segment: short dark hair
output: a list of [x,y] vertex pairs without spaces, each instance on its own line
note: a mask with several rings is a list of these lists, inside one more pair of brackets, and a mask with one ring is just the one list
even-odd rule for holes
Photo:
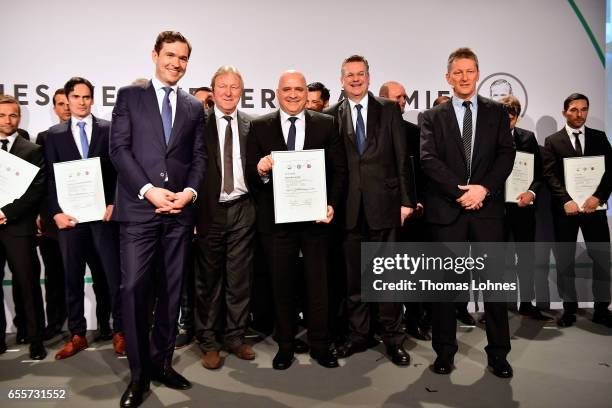
[[479,68],[479,64],[477,56],[470,48],[466,47],[462,47],[457,49],[450,54],[448,58],[447,68],[447,72],[450,72],[451,65],[455,60],[460,59],[471,59],[475,62],[477,70]]
[[21,115],[20,104],[19,102],[14,96],[10,95],[6,95],[0,94],[0,104],[13,104],[17,105],[19,115]]
[[324,103],[325,102],[329,101],[330,97],[330,89],[326,88],[324,84],[320,82],[313,82],[307,85],[307,87],[309,92],[314,92],[319,91],[322,99]]
[[434,107],[441,104],[448,102],[451,98],[445,95],[440,95],[434,100],[433,105]]
[[366,72],[369,76],[369,64],[367,60],[364,56],[360,55],[354,54],[345,59],[342,63],[341,68],[341,76],[344,76],[344,69],[343,71],[344,66],[348,63],[355,62],[361,62],[365,64],[366,70]]
[[154,51],[159,54],[162,48],[164,43],[168,43],[181,42],[186,44],[188,48],[188,57],[189,59],[192,49],[191,45],[189,42],[180,32],[176,31],[163,31],[158,34],[154,46]]
[[52,100],[54,108],[56,105],[56,96],[59,95],[66,95],[65,90],[62,88],[60,88],[55,91]]
[[212,90],[211,88],[206,86],[202,86],[202,87],[197,88],[193,90],[192,95],[195,95],[196,93],[201,91],[212,92]]
[[588,97],[583,94],[579,93],[573,93],[567,97],[564,101],[563,108],[564,106],[564,111],[567,111],[571,102],[578,100],[585,100],[587,104],[587,107],[589,107],[589,101]]
[[89,88],[91,95],[92,100],[94,96],[94,87],[89,80],[86,79],[82,77],[73,77],[68,80],[64,86],[64,91],[66,96],[68,97],[70,93],[74,91],[75,86],[79,84],[83,84],[87,86]]
[[498,101],[501,103],[505,106],[509,114],[513,116],[517,117],[520,115],[522,108],[520,102],[515,96],[511,95],[505,97]]

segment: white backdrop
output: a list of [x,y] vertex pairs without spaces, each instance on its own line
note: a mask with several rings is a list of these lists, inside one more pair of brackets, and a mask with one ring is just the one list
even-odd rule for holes
[[[150,56],[156,35],[163,30],[179,30],[190,40],[193,50],[186,75],[180,84],[184,89],[208,85],[213,71],[222,64],[233,64],[241,70],[254,107],[245,109],[256,114],[271,109],[261,105],[262,89],[275,89],[279,73],[291,68],[303,71],[308,81],[322,81],[332,90],[332,101],[336,101],[340,92],[339,72],[342,59],[354,53],[365,55],[370,62],[371,88],[376,94],[383,81],[396,80],[405,85],[409,95],[418,90],[419,96],[411,102],[406,117],[415,122],[419,110],[426,108],[426,93],[430,91],[432,101],[439,91],[450,91],[444,77],[447,55],[458,46],[470,46],[480,58],[481,80],[494,73],[509,73],[524,85],[525,93],[516,82],[512,84],[519,98],[528,97],[528,111],[519,126],[536,131],[539,141],[562,126],[562,100],[572,92],[582,92],[591,98],[589,125],[604,130],[605,106],[605,69],[588,34],[568,0],[525,0],[419,1],[313,0],[295,3],[280,0],[256,1],[213,1],[108,0],[98,4],[83,0],[30,1],[22,0],[2,9],[4,38],[0,66],[0,91],[9,94],[21,93],[23,117],[21,126],[34,135],[55,123],[49,96],[71,76],[85,76],[96,86],[94,114],[109,120],[117,89],[140,77],[152,77],[154,69]],[[605,0],[575,0],[576,4],[600,47],[605,48]],[[7,320],[11,319],[12,301],[9,286],[4,286]],[[89,327],[95,327],[95,315],[89,319]],[[484,86],[481,93],[488,95],[488,86]]]

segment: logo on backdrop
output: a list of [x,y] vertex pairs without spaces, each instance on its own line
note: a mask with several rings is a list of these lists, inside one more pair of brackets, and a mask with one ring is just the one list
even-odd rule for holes
[[521,104],[522,108],[521,117],[524,117],[527,111],[528,105],[528,97],[526,89],[522,82],[515,76],[509,73],[500,72],[489,75],[480,82],[478,89],[478,94],[485,97],[498,101],[504,97],[511,95],[515,96]]

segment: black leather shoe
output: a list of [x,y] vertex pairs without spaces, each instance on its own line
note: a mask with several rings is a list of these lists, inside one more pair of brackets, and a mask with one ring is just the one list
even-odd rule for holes
[[607,327],[612,328],[612,313],[608,310],[607,309],[603,311],[595,311],[593,317],[592,321],[595,323],[603,325]]
[[286,370],[291,366],[294,359],[294,353],[290,351],[281,351],[279,350],[275,356],[272,363],[273,369],[280,370]]
[[308,353],[310,349],[308,344],[302,340],[297,338],[296,338],[293,345],[294,351],[297,354],[303,354]]
[[434,362],[433,367],[433,371],[438,374],[445,375],[449,374],[452,372],[453,368],[453,358],[449,359],[443,358],[438,356]]
[[328,349],[327,351],[318,353],[311,351],[310,356],[320,365],[327,368],[333,368],[340,367],[337,358]]
[[414,338],[418,340],[427,341],[431,340],[431,337],[427,331],[422,328],[418,326],[406,326],[405,331],[407,334]]
[[472,326],[476,324],[476,323],[473,317],[466,311],[458,311],[456,316],[457,320],[458,320],[465,325]]
[[185,390],[191,388],[191,383],[184,377],[178,373],[171,367],[167,367],[166,369],[160,370],[155,371],[151,378],[152,381],[156,381],[161,383],[170,388],[174,389]]
[[21,344],[25,344],[27,343],[26,338],[26,336],[24,331],[18,329],[16,333],[16,344],[20,345]]
[[193,333],[187,330],[181,329],[180,329],[177,336],[176,337],[175,345],[175,349],[179,349],[188,346],[193,340]]
[[576,321],[576,315],[573,313],[568,312],[564,312],[562,316],[557,320],[557,323],[559,327],[571,327]]
[[55,325],[49,325],[44,329],[43,336],[43,340],[46,341],[50,340],[57,336],[61,334],[62,330],[61,331],[61,326],[59,327]]
[[387,347],[387,352],[392,361],[395,365],[402,366],[406,366],[410,364],[410,357],[408,352],[404,349],[402,345]]
[[142,404],[143,400],[144,393],[148,391],[150,387],[149,383],[147,382],[143,384],[136,382],[131,382],[128,386],[126,390],[123,394],[120,401],[120,407],[126,408],[137,407]]
[[549,322],[555,320],[551,317],[543,314],[538,307],[534,306],[530,303],[521,303],[519,310],[519,312],[523,317],[532,319],[545,322]]
[[94,338],[94,342],[110,341],[113,337],[113,333],[110,327],[100,327],[100,328],[97,332]]
[[43,341],[35,341],[37,342],[32,342],[29,347],[29,349],[30,359],[35,360],[42,360],[47,356],[47,352],[42,342]]
[[492,371],[495,376],[502,378],[511,378],[513,375],[513,370],[506,358],[498,357],[488,357],[488,365]]
[[338,357],[345,358],[357,353],[366,351],[368,349],[367,344],[363,343],[357,343],[349,340],[339,347],[337,351]]

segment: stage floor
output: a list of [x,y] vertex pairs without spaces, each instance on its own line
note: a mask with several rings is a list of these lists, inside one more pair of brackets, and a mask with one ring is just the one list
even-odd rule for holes
[[[606,407],[612,407],[612,330],[590,322],[591,310],[579,315],[576,326],[562,329],[511,315],[512,351],[509,356],[515,375],[511,380],[499,379],[487,370],[484,349],[486,338],[483,327],[458,327],[459,351],[455,360],[456,370],[449,376],[440,376],[430,370],[435,355],[429,343],[408,339],[405,344],[413,359],[409,367],[396,367],[383,356],[384,345],[342,360],[340,368],[328,369],[319,366],[306,355],[299,355],[291,368],[285,371],[272,370],[271,363],[277,347],[270,337],[254,345],[259,357],[249,363],[230,355],[221,369],[212,372],[201,366],[199,348],[194,344],[175,353],[174,368],[193,382],[193,388],[186,391],[176,391],[154,383],[142,407],[212,407],[216,408],[344,407]],[[64,341],[58,337],[47,344],[49,356],[42,362],[28,361],[28,346],[15,347],[13,335],[7,335],[8,352],[0,356],[0,406],[47,406],[92,408],[117,406],[129,378],[127,358],[116,358],[110,342],[90,344],[90,348],[67,360],[54,361],[53,356]],[[17,401],[7,399],[10,389],[63,388],[69,393],[66,400],[44,403],[39,400]]]

